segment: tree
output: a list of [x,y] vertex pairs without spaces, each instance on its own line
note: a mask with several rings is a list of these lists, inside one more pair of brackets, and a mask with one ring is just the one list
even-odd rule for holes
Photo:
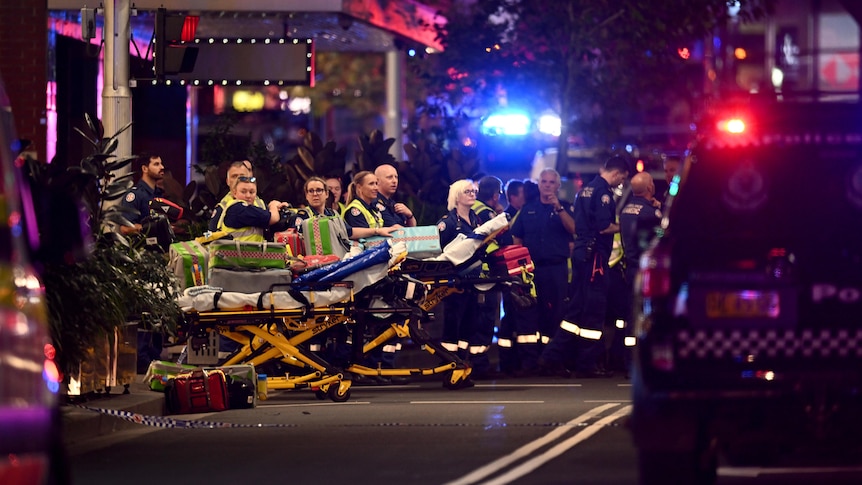
[[[618,135],[621,121],[653,106],[668,94],[668,88],[686,62],[678,53],[678,48],[708,37],[731,19],[727,6],[739,4],[738,19],[748,21],[763,18],[774,8],[775,0],[600,0],[477,0],[468,4],[452,7],[459,11],[447,13],[448,23],[439,28],[444,51],[419,71],[431,94],[442,98],[451,105],[495,106],[499,100],[512,100],[508,93],[521,92],[534,108],[555,110],[563,121],[558,153],[567,153],[569,133],[583,134],[596,145],[605,145]],[[558,157],[558,170],[565,174],[565,157]]]

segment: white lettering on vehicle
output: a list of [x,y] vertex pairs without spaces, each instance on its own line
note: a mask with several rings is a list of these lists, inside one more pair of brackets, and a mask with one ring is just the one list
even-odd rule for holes
[[843,303],[852,303],[859,302],[862,297],[862,292],[861,288],[847,287],[840,288],[832,284],[816,284],[812,286],[812,299],[815,303],[819,303],[825,300],[837,300]]

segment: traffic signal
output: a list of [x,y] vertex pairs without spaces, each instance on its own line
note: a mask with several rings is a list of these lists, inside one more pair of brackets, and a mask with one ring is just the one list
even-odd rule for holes
[[197,58],[198,48],[182,44],[194,40],[199,17],[168,13],[166,9],[158,8],[156,14],[156,19],[154,31],[154,68],[157,79],[162,80],[167,75],[192,72]]

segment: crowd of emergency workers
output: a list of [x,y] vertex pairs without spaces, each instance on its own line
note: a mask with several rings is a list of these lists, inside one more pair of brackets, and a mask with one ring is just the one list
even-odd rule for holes
[[[505,211],[510,225],[495,241],[498,246],[525,245],[534,263],[535,306],[519,304],[510,293],[473,289],[447,296],[443,301],[441,345],[471,364],[473,380],[513,377],[550,376],[587,378],[610,377],[616,372],[628,373],[629,357],[633,285],[639,258],[661,221],[663,194],[656,195],[654,179],[646,172],[632,173],[628,159],[617,155],[606,160],[596,177],[578,187],[573,201],[561,200],[561,175],[551,167],[542,170],[537,181],[512,179],[504,183],[493,175],[455,181],[448,189],[447,210],[437,222],[441,247]],[[388,236],[398,228],[416,226],[417,220],[409,206],[398,201],[398,169],[388,164],[354,174],[345,191],[340,176],[308,178],[303,187],[306,204],[290,211],[290,204],[276,200],[265,202],[259,197],[252,162],[245,160],[231,163],[225,176],[229,191],[217,205],[209,222],[210,232],[225,231],[238,240],[263,242],[276,230],[295,228],[301,232],[303,219],[342,216],[350,238],[356,240],[372,236]],[[140,158],[141,178],[121,201],[129,209],[132,226],[122,229],[127,235],[141,231],[151,200],[163,196],[161,186],[165,171],[161,158],[154,154]],[[400,344],[393,342],[371,357],[375,366],[394,367]],[[664,160],[665,181],[669,184],[681,166],[679,158],[669,157]],[[374,384],[402,383],[407,378],[367,377]],[[495,343],[497,359],[491,358]]]

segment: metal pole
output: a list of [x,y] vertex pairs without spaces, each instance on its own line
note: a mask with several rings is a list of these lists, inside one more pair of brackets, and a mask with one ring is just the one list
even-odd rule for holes
[[403,148],[402,111],[402,103],[404,95],[403,80],[403,71],[404,53],[397,48],[386,52],[386,104],[384,134],[385,138],[395,138],[395,142],[389,152],[399,161],[404,160]]
[[[104,27],[105,47],[102,101],[102,120],[106,136],[111,137],[131,121],[131,92],[129,86],[130,0],[114,0],[105,2],[105,20]],[[131,156],[132,129],[130,128],[118,136],[118,148],[114,154],[119,158]],[[128,166],[114,174],[118,176],[128,173],[130,169]]]

